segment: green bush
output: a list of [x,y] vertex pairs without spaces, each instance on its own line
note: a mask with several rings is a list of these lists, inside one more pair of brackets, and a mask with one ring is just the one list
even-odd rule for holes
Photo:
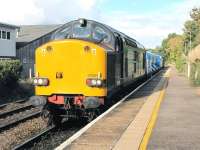
[[191,66],[191,75],[190,79],[194,85],[195,85],[199,86],[200,84],[200,62],[195,62],[197,63],[193,63]]
[[16,84],[18,79],[19,79],[22,68],[22,66],[19,60],[0,60],[0,87],[8,86],[12,86],[11,87]]
[[186,60],[182,57],[177,57],[176,62],[175,60],[176,67],[179,72],[184,72],[185,67],[186,63]]

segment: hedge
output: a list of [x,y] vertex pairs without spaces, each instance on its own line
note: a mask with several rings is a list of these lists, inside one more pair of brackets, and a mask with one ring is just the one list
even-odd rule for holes
[[198,61],[196,62],[191,65],[191,75],[190,79],[193,83],[195,85],[200,85],[200,61]]
[[18,79],[19,79],[22,68],[22,66],[19,60],[0,60],[0,85],[1,87],[8,86],[12,86],[16,84]]

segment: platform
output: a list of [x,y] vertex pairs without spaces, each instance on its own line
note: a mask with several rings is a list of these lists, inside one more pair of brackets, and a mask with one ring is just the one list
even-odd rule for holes
[[168,86],[166,91],[166,95],[161,105],[157,120],[150,139],[148,145],[148,150],[200,150],[200,98],[197,94],[196,88],[192,87],[189,82],[185,77],[178,75],[177,71],[173,67],[171,75]]
[[101,119],[93,125],[85,132],[78,138],[69,145],[65,146],[65,142],[59,147],[56,149],[79,150],[107,150],[112,149],[117,150],[124,149],[122,150],[129,149],[138,149],[145,133],[151,117],[155,106],[166,84],[168,79],[165,75],[170,70],[162,70],[157,76],[135,93],[127,98],[124,102],[114,109],[108,114]]

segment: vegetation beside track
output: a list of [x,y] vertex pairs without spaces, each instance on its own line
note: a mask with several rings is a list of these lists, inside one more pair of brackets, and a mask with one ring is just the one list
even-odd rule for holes
[[10,59],[8,60],[0,60],[0,104],[2,104],[6,102],[9,102],[13,100],[25,98],[33,94],[33,87],[31,86],[31,82],[27,80],[20,80],[20,74],[22,70],[22,66],[19,60],[14,60]]
[[[163,40],[161,46],[156,48],[155,51],[156,51],[163,54],[164,55],[166,59],[166,63],[174,64],[178,70],[179,72],[183,73],[189,77],[191,81],[194,85],[200,85],[200,58],[194,60],[190,60],[189,56],[188,55],[193,49],[199,45],[200,45],[200,8],[193,8],[190,13],[190,19],[185,22],[183,30],[183,34],[171,33],[168,36],[168,37]],[[188,75],[188,74],[188,69],[190,73],[190,75]],[[200,49],[199,52],[200,54]]]

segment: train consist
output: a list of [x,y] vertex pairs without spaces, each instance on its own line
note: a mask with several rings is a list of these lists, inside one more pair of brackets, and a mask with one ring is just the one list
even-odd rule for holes
[[163,67],[163,58],[160,56],[145,50],[143,46],[140,43],[126,35],[106,25],[90,20],[80,19],[68,23],[54,33],[51,41],[43,45],[36,50],[35,57],[36,62],[35,67],[36,69],[34,82],[36,95],[32,99],[35,103],[44,105],[43,117],[50,118],[53,123],[57,124],[61,122],[62,118],[85,118],[89,121],[93,119],[98,111],[99,108],[105,105],[108,105],[110,101],[110,97],[123,88],[140,80],[149,76]]
[[146,73],[147,77],[151,76],[151,75],[160,69],[164,67],[164,61],[162,56],[151,52],[152,51],[146,51],[146,55],[145,53],[146,59],[145,57],[146,63]]

